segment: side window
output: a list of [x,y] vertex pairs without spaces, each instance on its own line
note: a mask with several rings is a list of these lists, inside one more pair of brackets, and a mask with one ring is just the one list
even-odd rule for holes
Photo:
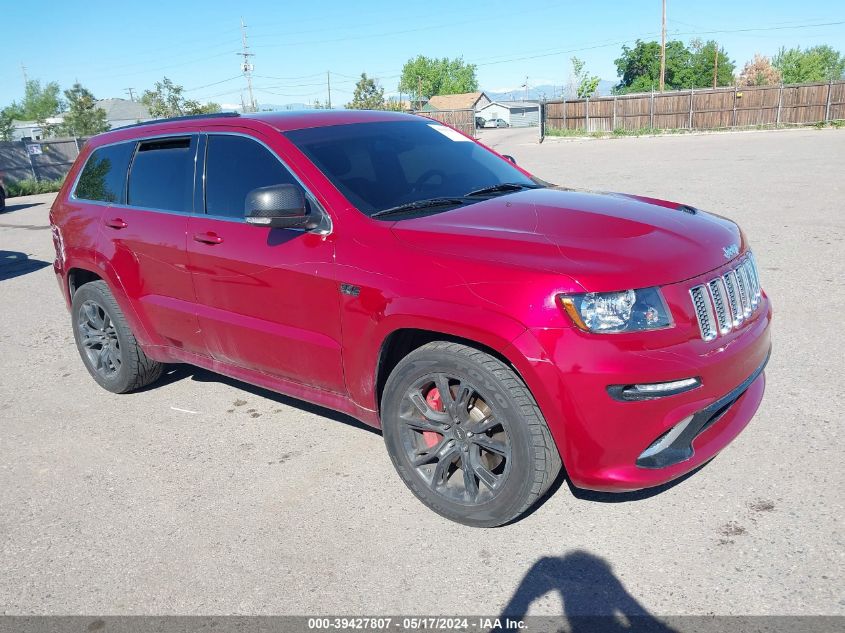
[[84,200],[119,203],[123,203],[125,198],[125,186],[128,167],[135,145],[134,141],[99,148],[93,151],[86,163],[78,180],[74,194],[76,198]]
[[256,188],[280,184],[298,184],[293,176],[267,148],[253,140],[239,136],[213,134],[208,136],[205,185],[206,213],[211,215],[244,218],[246,196],[248,192]]
[[191,137],[159,139],[139,142],[130,170],[127,201],[129,205],[154,209],[187,212],[193,211],[194,158],[195,142]]

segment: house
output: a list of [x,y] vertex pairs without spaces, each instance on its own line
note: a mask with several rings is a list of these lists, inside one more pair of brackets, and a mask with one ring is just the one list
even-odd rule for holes
[[[140,103],[119,98],[117,99],[106,99],[95,101],[96,106],[106,112],[106,119],[110,126],[110,130],[153,119],[147,107]],[[35,121],[13,121],[12,140],[20,140],[24,138],[35,140],[41,140],[56,133],[56,127],[62,124],[66,113],[62,113],[52,117],[47,118],[44,125]]]
[[96,106],[106,112],[106,119],[112,129],[114,129],[141,122],[152,120],[153,118],[146,106],[141,103],[124,99],[116,98],[112,99],[104,99],[96,101]]
[[476,110],[476,116],[489,120],[500,118],[507,122],[511,127],[530,127],[539,125],[539,103],[535,101],[499,101],[491,102]]
[[472,92],[457,94],[432,96],[429,100],[422,108],[423,111],[462,110],[472,109],[477,111],[491,102],[484,92]]
[[42,124],[36,121],[22,121],[14,120],[12,123],[11,140],[15,141],[19,141],[25,138],[33,140],[43,140],[45,133]]

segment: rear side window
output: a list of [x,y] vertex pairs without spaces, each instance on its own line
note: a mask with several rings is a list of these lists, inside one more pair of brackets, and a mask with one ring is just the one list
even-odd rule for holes
[[190,212],[193,208],[194,163],[195,147],[195,137],[159,139],[139,142],[129,175],[127,203],[132,206],[171,211]]
[[208,135],[206,166],[206,212],[211,215],[244,218],[246,194],[256,188],[280,184],[297,184],[296,179],[267,148],[255,141],[241,136],[221,135]]
[[125,199],[125,189],[128,166],[135,146],[135,142],[127,142],[99,148],[93,151],[86,162],[76,186],[74,195],[77,199],[115,203],[123,203]]

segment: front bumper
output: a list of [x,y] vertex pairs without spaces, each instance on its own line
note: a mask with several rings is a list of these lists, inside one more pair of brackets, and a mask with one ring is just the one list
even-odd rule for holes
[[[765,387],[764,368],[771,350],[770,335],[771,307],[765,294],[754,318],[732,335],[708,343],[692,338],[666,346],[647,336],[591,336],[574,328],[529,329],[513,343],[515,357],[522,359],[517,364],[543,411],[572,483],[579,488],[607,491],[629,491],[660,485],[684,475],[713,458],[745,428],[760,405]],[[701,386],[686,392],[647,400],[622,402],[612,398],[607,391],[608,385],[666,382],[698,376]],[[688,425],[657,452],[646,450],[685,421]]]

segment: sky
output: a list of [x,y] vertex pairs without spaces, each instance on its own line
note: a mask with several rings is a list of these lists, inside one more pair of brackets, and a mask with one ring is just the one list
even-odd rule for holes
[[[588,70],[606,80],[616,80],[615,61],[625,43],[660,37],[661,0],[607,0],[602,3],[565,0],[486,0],[479,2],[428,0],[421,2],[375,0],[291,2],[287,0],[226,2],[210,0],[149,0],[144,4],[94,0],[67,0],[42,4],[37,12],[26,2],[3,2],[3,42],[0,69],[0,108],[23,96],[24,72],[29,79],[58,82],[64,90],[78,80],[99,98],[127,98],[131,87],[136,96],[165,76],[185,87],[185,97],[224,104],[239,104],[247,84],[241,72],[241,17],[244,21],[253,64],[255,97],[259,104],[307,103],[327,100],[326,71],[331,71],[332,104],[346,103],[361,72],[378,78],[388,95],[396,93],[402,65],[416,55],[459,57],[476,65],[481,89],[496,91],[518,90],[527,80],[530,86],[567,84],[571,71],[570,57],[576,55],[585,61]],[[668,0],[667,27],[668,39],[717,39],[740,69],[757,52],[772,56],[781,47],[829,45],[845,53],[845,4],[840,0],[708,0]]]

